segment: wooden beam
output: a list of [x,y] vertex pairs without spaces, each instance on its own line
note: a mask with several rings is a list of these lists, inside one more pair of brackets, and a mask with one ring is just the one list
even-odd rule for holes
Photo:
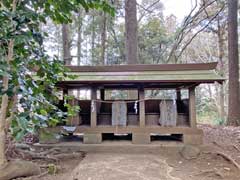
[[96,127],[97,125],[97,110],[96,101],[93,101],[97,99],[97,89],[94,87],[92,87],[91,90],[91,101],[92,99],[91,108],[91,118],[90,123],[91,127]]
[[139,91],[139,101],[140,99],[139,106],[139,115],[140,127],[145,127],[145,101],[140,101],[145,99],[145,93],[143,88],[140,88]]
[[196,126],[196,111],[195,96],[195,87],[191,87],[190,89],[189,87],[189,113],[190,127],[195,128]]
[[[161,89],[186,89],[194,83],[176,83],[178,82],[172,83],[160,83],[162,84],[156,83],[152,83],[148,82],[150,83],[140,83],[140,84],[140,85],[144,84],[145,91],[147,89],[151,90],[152,89],[156,90]],[[138,88],[139,84],[139,83],[113,83],[114,84],[108,83],[102,83],[104,84],[99,83],[95,83],[99,88],[100,89],[103,87],[100,87],[104,85],[104,90],[120,89],[127,90],[135,90]],[[68,83],[68,89],[89,89],[92,87],[87,83],[79,84],[76,82],[70,82],[72,83]],[[59,84],[58,84],[59,86],[61,85]]]

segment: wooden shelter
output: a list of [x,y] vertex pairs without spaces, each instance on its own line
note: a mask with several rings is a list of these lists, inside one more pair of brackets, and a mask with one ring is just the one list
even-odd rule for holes
[[[195,87],[202,83],[212,83],[217,82],[222,83],[223,79],[214,72],[218,63],[214,63],[196,64],[173,64],[151,65],[125,65],[103,66],[67,66],[72,71],[69,73],[76,76],[75,80],[67,79],[58,83],[58,87],[62,89],[65,94],[75,94],[71,92],[77,91],[79,96],[79,89],[87,89],[91,91],[91,98],[87,100],[81,100],[78,95],[71,103],[80,106],[81,110],[77,116],[70,119],[67,124],[76,127],[75,132],[83,133],[84,143],[101,143],[103,133],[128,134],[132,134],[132,143],[150,143],[152,135],[157,134],[180,135],[184,143],[191,144],[200,144],[202,141],[202,131],[196,127]],[[176,97],[166,99],[146,97],[146,92],[150,90],[156,90],[161,91],[166,89],[175,91]],[[113,90],[126,90],[133,93],[128,93],[128,98],[111,99],[107,93]],[[164,123],[163,117],[175,118],[172,124]],[[181,94],[182,90],[188,91],[188,96],[184,99]],[[125,123],[115,122],[119,119]],[[163,116],[166,110],[172,113],[167,113]],[[171,110],[176,107],[175,111]]]

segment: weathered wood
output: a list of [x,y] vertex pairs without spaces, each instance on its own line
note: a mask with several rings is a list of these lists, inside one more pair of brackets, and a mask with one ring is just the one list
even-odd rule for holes
[[179,89],[176,90],[177,96],[177,100],[181,100],[181,90]]
[[100,98],[101,100],[105,100],[105,89],[100,89]]
[[190,89],[189,87],[189,113],[190,127],[191,127],[195,128],[196,126],[196,111],[195,96],[195,87],[191,87]]
[[139,91],[139,101],[140,99],[139,106],[139,115],[140,127],[144,127],[145,125],[145,101],[143,101],[145,98],[145,93],[143,88],[140,88]]
[[217,64],[217,62],[212,62],[214,63],[204,63],[184,64],[156,64],[152,65],[140,64],[124,65],[100,66],[66,66],[73,72],[128,72],[145,71],[143,72],[150,71],[168,71],[187,70],[212,70],[216,68]]
[[[181,88],[186,89],[194,84],[198,85],[200,83],[192,82],[167,82],[163,83],[155,82],[145,82],[144,84],[144,88],[157,90],[166,89],[172,89]],[[100,88],[104,85],[104,89],[106,90],[108,89],[131,90],[136,90],[136,86],[137,88],[139,85],[138,83],[132,82],[120,82],[122,83],[114,82],[105,82],[101,83],[96,83],[94,84]],[[65,82],[60,82],[56,85],[59,87],[64,88],[66,84],[68,87],[68,89],[81,89],[85,88],[89,89],[90,87],[88,82],[81,82],[83,83],[75,82],[66,81],[68,82],[63,81]],[[105,99],[109,99],[109,97],[107,97],[109,93],[106,93]]]
[[94,87],[92,87],[91,92],[91,97],[92,101],[91,106],[91,115],[90,126],[92,127],[96,127],[97,125],[97,108],[96,103],[97,102],[93,101],[97,99],[97,89]]

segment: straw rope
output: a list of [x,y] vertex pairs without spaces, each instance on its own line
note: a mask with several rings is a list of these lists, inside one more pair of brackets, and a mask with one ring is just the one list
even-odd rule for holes
[[[90,101],[99,102],[106,103],[110,103],[110,104],[118,101],[122,101],[124,100],[116,100],[112,101],[106,100],[108,101],[104,100],[99,100],[95,99],[97,100],[92,100]],[[126,104],[129,103],[142,102],[143,101],[152,100],[149,98],[145,99],[137,100],[125,101],[124,101]]]

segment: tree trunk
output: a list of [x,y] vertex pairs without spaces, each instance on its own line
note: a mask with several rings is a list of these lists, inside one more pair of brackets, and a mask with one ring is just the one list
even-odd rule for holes
[[[3,166],[7,161],[5,153],[5,142],[7,129],[6,128],[7,110],[9,99],[7,94],[4,94],[2,97],[1,101],[0,116],[0,167],[4,167]],[[15,40],[10,40],[8,45],[7,64],[10,64],[10,61],[12,61],[13,57],[14,41]],[[2,78],[3,84],[3,89],[4,91],[8,90],[8,86],[9,78],[8,76],[3,76],[3,80]],[[12,12],[14,13],[16,10],[16,4],[17,4],[16,0],[13,0],[12,5]]]
[[126,58],[127,64],[137,64],[138,62],[138,50],[137,31],[137,17],[136,4],[136,0],[125,0],[125,40],[125,44]]
[[[120,55],[119,59],[124,60],[125,58],[124,50],[125,49],[121,48],[121,44],[117,37],[115,30],[113,27],[110,27],[112,34],[112,38],[113,36],[114,41],[117,46],[119,50]],[[119,60],[118,61],[119,63]]]
[[228,44],[229,72],[229,92],[228,113],[228,120],[227,124],[235,126],[240,125],[240,113],[239,109],[240,105],[239,96],[239,68],[238,47],[238,0],[228,0]]
[[70,50],[70,46],[69,31],[69,25],[65,24],[63,24],[62,27],[62,36],[63,50],[63,54],[64,64],[67,65],[71,65],[71,61],[72,59]]
[[[218,17],[218,29],[217,33],[218,39],[219,61],[219,71],[221,76],[224,77],[224,64],[223,60],[224,54],[224,32],[225,28],[221,27],[220,21],[220,17]],[[224,85],[222,82],[219,87],[219,96],[220,112],[220,118],[223,120],[225,120],[225,115],[226,115],[224,106],[225,102],[224,101],[225,97],[224,90]]]
[[101,36],[101,53],[100,62],[103,66],[105,63],[105,59],[106,43],[106,23],[107,19],[106,14],[105,12],[102,12],[102,21]]
[[[2,97],[1,107],[0,114],[0,167],[1,167],[7,162],[5,154],[5,147],[6,131],[5,127],[6,123],[6,118],[8,103],[8,95],[6,94],[5,93]],[[3,89],[6,90],[8,89],[8,81],[9,81],[8,77],[3,77]],[[8,48],[10,48],[11,45],[10,44]],[[11,44],[13,44],[12,42]]]
[[77,37],[77,65],[80,66],[81,62],[81,56],[82,52],[81,54],[82,46],[82,15],[81,10],[78,15],[78,22]]
[[95,45],[95,18],[93,14],[92,16],[92,30],[91,45],[91,50],[92,60],[92,64],[95,64],[95,55],[94,51]]
[[59,29],[60,26],[59,25],[55,25],[56,29],[56,33],[57,47],[57,56],[60,60],[62,58],[61,56],[62,52],[61,54],[62,51],[61,50],[62,46],[61,41],[61,29]]

